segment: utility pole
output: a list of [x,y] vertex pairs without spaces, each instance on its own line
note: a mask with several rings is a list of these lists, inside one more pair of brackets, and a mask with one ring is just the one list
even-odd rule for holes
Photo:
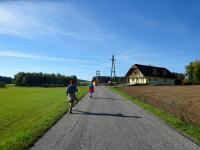
[[100,72],[98,69],[96,72],[96,84],[100,83],[99,82]]
[[115,62],[116,60],[113,54],[111,60],[112,61],[111,74],[111,81],[113,77],[114,79],[116,77],[115,70]]

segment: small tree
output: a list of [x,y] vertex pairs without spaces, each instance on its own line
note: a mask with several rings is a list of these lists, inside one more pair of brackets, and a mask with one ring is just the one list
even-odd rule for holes
[[195,82],[200,82],[200,61],[196,60],[193,64],[193,77]]
[[193,66],[193,62],[190,62],[186,67],[186,75],[189,80],[193,80],[193,73],[194,69]]

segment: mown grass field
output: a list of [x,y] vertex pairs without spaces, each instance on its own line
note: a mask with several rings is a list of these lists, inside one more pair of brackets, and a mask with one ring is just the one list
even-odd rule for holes
[[[66,101],[65,88],[40,88],[38,87],[34,88],[20,87],[8,86],[4,89],[0,89],[0,149],[15,149],[17,150],[21,149],[25,149],[42,135],[44,134],[46,130],[52,126],[63,114],[67,112],[68,108],[68,104]],[[79,87],[79,91],[78,96],[79,99],[83,97],[87,92],[87,87]]]

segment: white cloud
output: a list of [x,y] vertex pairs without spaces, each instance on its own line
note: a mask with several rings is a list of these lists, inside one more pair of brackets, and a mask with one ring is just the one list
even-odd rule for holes
[[76,38],[84,40],[101,40],[101,37],[104,35],[100,28],[93,22],[85,16],[78,10],[74,7],[68,3],[64,1],[58,2],[54,1],[30,2],[20,1],[16,2],[13,1],[1,3],[0,8],[0,34],[4,34],[13,36],[18,37],[38,39],[47,39],[48,37],[53,38]]
[[32,7],[31,6],[29,10],[25,7],[29,7],[29,5],[28,4],[19,6],[21,5],[19,2],[15,3],[8,2],[10,3],[3,3],[0,7],[0,33],[14,36],[25,37],[30,37],[30,38],[35,36],[42,31],[45,32],[45,25],[40,22],[39,19],[40,19],[37,15],[33,13],[34,8]]

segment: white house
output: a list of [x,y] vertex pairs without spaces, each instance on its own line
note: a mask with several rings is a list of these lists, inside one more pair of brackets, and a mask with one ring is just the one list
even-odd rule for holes
[[158,67],[147,65],[134,64],[128,71],[126,74],[127,80],[129,85],[140,84],[160,85],[174,85],[176,80],[177,79],[175,75],[171,73],[168,69],[160,67]]

